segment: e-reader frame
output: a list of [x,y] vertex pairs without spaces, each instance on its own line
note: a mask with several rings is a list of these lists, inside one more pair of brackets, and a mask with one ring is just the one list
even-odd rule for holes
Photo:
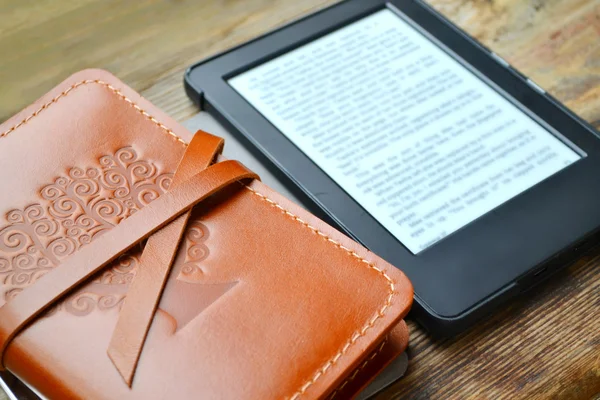
[[[415,286],[414,317],[429,330],[447,336],[462,330],[509,298],[532,287],[593,246],[600,235],[600,208],[595,203],[599,195],[600,141],[595,130],[501,58],[459,29],[430,7],[418,0],[347,0],[292,23],[235,48],[193,65],[185,74],[185,90],[195,102],[241,138],[272,170],[306,200],[309,208],[406,273]],[[562,135],[584,154],[583,158],[482,216],[417,255],[407,249],[269,121],[227,83],[229,79],[382,9],[386,7],[408,20],[485,77],[538,119]]]

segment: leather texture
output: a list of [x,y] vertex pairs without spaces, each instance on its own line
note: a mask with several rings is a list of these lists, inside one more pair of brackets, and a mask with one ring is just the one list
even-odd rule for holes
[[329,400],[334,400],[351,399],[357,395],[371,382],[372,378],[376,376],[394,360],[405,351],[408,344],[409,332],[405,322],[401,321],[388,335],[370,355],[364,359],[364,360],[328,397]]
[[[118,320],[108,350],[108,354],[126,383],[131,386],[134,374],[144,343],[174,260],[191,214],[191,209],[149,238],[144,248],[140,261],[140,266],[131,284],[119,314]],[[192,178],[196,172],[206,169],[214,162],[223,149],[224,140],[199,130],[191,141],[174,175],[172,186],[177,186]]]
[[49,271],[38,279],[33,286],[29,287],[9,302],[0,307],[0,366],[3,367],[3,355],[6,348],[17,334],[36,318],[77,287],[113,262],[120,256],[189,210],[199,203],[230,185],[246,179],[258,179],[256,175],[236,161],[227,160],[201,171],[188,180],[180,184],[122,222],[117,226],[88,245],[75,252],[57,268]]
[[[207,189],[207,173],[230,161],[222,160],[179,186],[173,183],[173,175],[192,135],[107,72],[91,69],[76,74],[0,127],[0,179],[5,189],[0,194],[0,283],[1,327],[3,338],[8,344],[3,359],[5,367],[48,398],[125,399],[199,398],[216,399],[315,399],[330,396],[379,349],[384,339],[405,348],[407,335],[393,335],[412,304],[412,286],[403,273],[256,180],[246,185],[231,184],[203,201],[191,213],[139,359],[131,387],[127,385],[107,355],[120,312],[134,277],[141,267],[143,246],[122,238],[146,238],[198,202]],[[251,176],[240,166],[232,180]],[[361,385],[375,372],[355,375]],[[121,250],[131,247],[128,252],[112,260]],[[73,292],[64,291],[81,281]],[[41,313],[30,325],[31,316]],[[10,341],[11,332],[20,332]]]

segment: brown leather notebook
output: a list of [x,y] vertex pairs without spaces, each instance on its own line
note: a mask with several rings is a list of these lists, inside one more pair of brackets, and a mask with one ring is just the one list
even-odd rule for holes
[[223,141],[202,131],[193,135],[106,71],[88,70],[75,74],[45,96],[0,126],[0,309],[0,364],[46,398],[125,399],[304,399],[352,397],[407,346],[408,332],[402,319],[410,308],[413,293],[411,283],[400,271],[262,184],[258,177],[239,163],[219,156]]

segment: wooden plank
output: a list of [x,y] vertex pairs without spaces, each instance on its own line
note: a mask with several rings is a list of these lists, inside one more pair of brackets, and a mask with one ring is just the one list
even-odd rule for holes
[[88,67],[105,68],[171,112],[177,117],[182,118],[192,115],[195,111],[182,89],[182,75],[186,67],[193,62],[234,45],[300,16],[332,3],[331,0],[315,0],[300,2],[272,1],[268,0],[236,1],[169,2],[162,0],[123,1],[109,0],[59,2],[48,0],[41,2],[0,0],[0,13],[5,21],[12,21],[10,28],[0,30],[0,81],[1,88],[0,105],[0,121],[8,118],[72,73]]
[[[3,17],[0,36],[0,120],[4,120],[31,102],[73,72],[90,66],[108,69],[181,122],[198,111],[183,92],[182,76],[186,67],[193,62],[245,41],[303,15],[334,3],[330,0],[285,1],[281,0],[180,1],[146,0],[131,1],[71,0],[57,2],[53,0],[0,0],[0,13]],[[421,399],[436,398],[506,399],[525,398],[589,399],[600,393],[600,250],[571,265],[567,272],[520,299],[476,328],[453,340],[433,340],[413,322],[410,348],[411,364],[408,375],[380,397],[384,399],[411,398]],[[600,2],[592,0],[431,0],[431,4],[490,48],[502,56],[596,127],[600,126]]]

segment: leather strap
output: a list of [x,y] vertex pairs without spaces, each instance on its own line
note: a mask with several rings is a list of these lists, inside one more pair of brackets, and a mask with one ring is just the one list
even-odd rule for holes
[[216,164],[196,174],[190,179],[166,193],[122,222],[108,233],[101,236],[72,255],[59,266],[40,278],[33,286],[26,289],[9,302],[0,308],[0,370],[4,370],[4,354],[7,347],[15,336],[21,332],[24,328],[66,295],[118,258],[122,254],[213,194],[235,182],[246,179],[258,179],[258,176],[236,161],[228,160]]
[[[139,267],[129,289],[119,315],[118,320],[109,345],[108,354],[113,363],[127,384],[131,387],[135,371],[150,327],[163,291],[167,281],[182,237],[191,214],[191,209],[148,239],[142,254]],[[175,173],[171,189],[172,190],[191,177],[197,172],[210,166],[223,149],[223,139],[199,130],[191,141]]]

